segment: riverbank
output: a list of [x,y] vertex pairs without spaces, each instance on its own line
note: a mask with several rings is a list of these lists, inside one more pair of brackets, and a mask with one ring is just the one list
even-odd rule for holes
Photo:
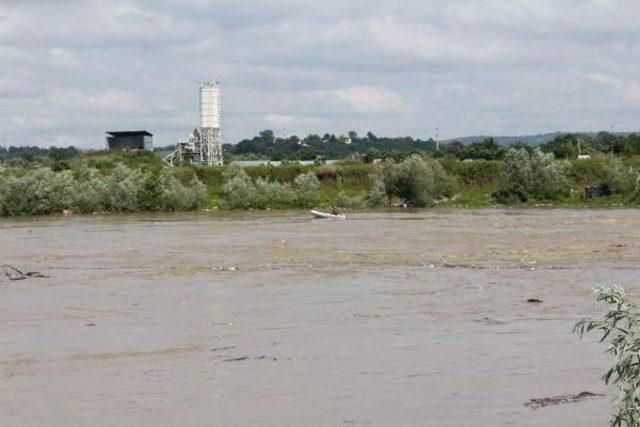
[[[639,207],[640,195],[637,185],[639,158],[615,158],[602,156],[584,160],[561,161],[538,151],[509,151],[505,160],[458,160],[451,158],[410,157],[373,164],[353,161],[310,165],[291,163],[241,167],[237,165],[214,167],[168,166],[154,153],[112,152],[80,156],[61,168],[38,165],[0,169],[0,216],[52,214],[65,210],[82,213],[209,210],[264,209],[303,209],[339,206],[348,211],[379,209],[396,206],[464,208],[502,206],[611,207]],[[596,197],[587,197],[587,190]]]

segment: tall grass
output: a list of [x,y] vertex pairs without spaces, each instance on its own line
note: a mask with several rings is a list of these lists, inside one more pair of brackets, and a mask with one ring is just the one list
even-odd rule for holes
[[502,161],[492,160],[467,160],[463,161],[453,158],[440,158],[439,162],[450,176],[456,177],[461,184],[466,185],[483,185],[493,183],[499,180]]

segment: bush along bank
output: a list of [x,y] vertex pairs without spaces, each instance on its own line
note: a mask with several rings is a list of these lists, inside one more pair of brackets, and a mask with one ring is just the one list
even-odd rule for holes
[[203,184],[195,178],[188,187],[173,176],[170,169],[165,167],[155,167],[148,169],[133,169],[119,163],[108,173],[102,173],[94,168],[82,167],[75,171],[65,170],[57,172],[47,169],[40,169],[18,174],[4,173],[0,174],[0,215],[36,215],[56,213],[66,210],[82,213],[103,212],[174,211],[199,209],[204,206],[206,190]]
[[586,160],[559,160],[551,153],[528,149],[508,149],[503,160],[462,160],[446,157],[437,159],[418,155],[375,163],[345,161],[329,165],[303,166],[297,163],[248,167],[228,166],[194,167],[187,166],[173,167],[145,158],[137,164],[134,157],[84,161],[80,157],[67,168],[51,168],[0,167],[0,216],[49,214],[69,210],[81,213],[102,212],[180,211],[207,209],[290,209],[338,206],[349,209],[383,208],[396,206],[425,207],[437,205],[448,207],[512,206],[546,204],[565,206],[637,206],[640,201],[638,186],[640,158],[615,158],[608,156],[595,156]]

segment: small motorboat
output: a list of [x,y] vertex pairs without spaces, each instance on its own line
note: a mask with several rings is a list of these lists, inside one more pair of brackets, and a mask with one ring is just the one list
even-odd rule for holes
[[314,218],[327,219],[338,219],[342,220],[346,219],[346,215],[344,214],[334,214],[315,210],[311,210],[310,212],[313,216]]

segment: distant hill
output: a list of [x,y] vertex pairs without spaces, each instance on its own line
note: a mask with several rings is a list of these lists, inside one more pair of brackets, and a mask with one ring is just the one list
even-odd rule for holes
[[[495,139],[498,144],[503,146],[507,146],[514,143],[519,142],[529,145],[537,145],[544,144],[558,137],[571,133],[594,137],[599,132],[557,132],[528,135],[510,136],[480,135],[468,136],[440,141],[445,144],[456,141],[461,142],[466,145],[476,142],[480,142],[490,138]],[[613,134],[620,136],[627,136],[634,133],[640,133],[638,132],[613,132]]]
[[477,135],[450,139],[442,142],[447,143],[458,141],[464,144],[470,144],[476,142],[480,142],[490,138],[496,139],[497,144],[507,146],[514,143],[519,142],[529,145],[538,145],[546,143],[560,136],[567,134],[569,132],[554,132],[552,133],[538,134],[530,135],[508,136]]

